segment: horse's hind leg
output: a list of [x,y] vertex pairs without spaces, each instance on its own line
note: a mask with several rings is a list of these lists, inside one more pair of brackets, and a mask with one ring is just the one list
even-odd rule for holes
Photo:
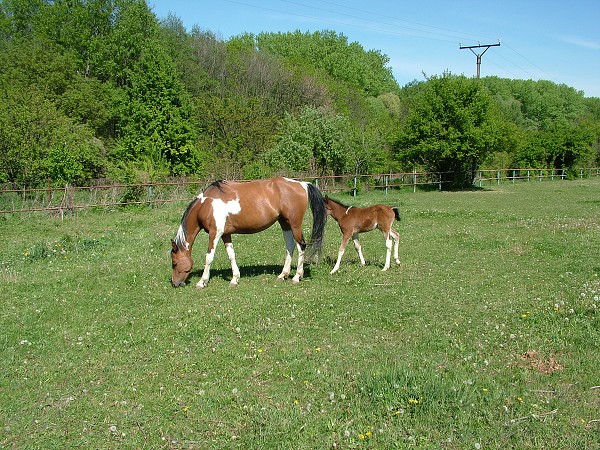
[[401,263],[399,259],[399,252],[398,254],[399,246],[399,240],[400,236],[399,233],[391,229],[390,228],[390,233],[394,242],[394,255],[395,261],[397,265],[400,265]]
[[296,245],[291,229],[283,229],[284,239],[285,237],[286,253],[285,260],[283,268],[281,274],[277,278],[278,281],[282,281],[288,278],[291,269],[291,265],[293,253]]
[[296,241],[296,245],[298,252],[298,256],[296,273],[292,279],[292,283],[295,284],[297,283],[303,278],[304,274],[303,266],[304,262],[304,247],[298,243]]
[[354,246],[357,252],[362,266],[365,266],[366,264],[362,251],[362,248],[358,238],[358,233],[353,234],[353,240]]
[[233,244],[231,239],[231,235],[223,235],[222,238],[224,244],[231,264],[232,272],[232,279],[229,286],[237,286],[239,282],[240,277],[240,273],[239,268],[236,262],[234,249]]
[[391,262],[391,258],[392,246],[393,244],[392,239],[390,236],[390,231],[382,233],[384,234],[386,249],[386,255],[385,264],[382,270],[382,271],[386,271],[389,269]]

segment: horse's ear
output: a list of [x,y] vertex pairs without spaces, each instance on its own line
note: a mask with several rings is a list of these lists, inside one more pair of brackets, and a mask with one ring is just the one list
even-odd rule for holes
[[172,246],[172,251],[173,253],[177,253],[178,249],[178,247],[175,241],[173,240],[171,240]]

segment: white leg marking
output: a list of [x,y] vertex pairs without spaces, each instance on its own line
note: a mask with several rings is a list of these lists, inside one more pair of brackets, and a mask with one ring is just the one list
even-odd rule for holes
[[210,275],[210,267],[214,259],[216,251],[216,245],[221,236],[219,233],[214,239],[209,250],[205,256],[205,265],[202,276],[200,280],[196,285],[197,288],[203,288],[207,286],[209,281]]
[[236,262],[234,249],[233,244],[229,242],[225,244],[226,250],[231,264],[233,276],[229,286],[237,286],[239,282],[240,277],[240,273],[239,268]]
[[399,246],[399,240],[400,236],[399,235],[396,231],[390,230],[390,233],[394,241],[394,255],[395,261],[397,265],[400,265],[401,263],[399,259],[399,252],[398,254]]
[[293,234],[291,230],[286,230],[282,233],[284,234],[286,249],[286,253],[284,265],[281,274],[277,278],[278,281],[284,280],[288,277],[291,270],[291,266],[292,258],[296,243],[293,237]]
[[296,284],[303,278],[304,272],[303,268],[304,258],[304,251],[299,244],[295,243],[298,251],[298,257],[297,268],[296,273],[292,280],[292,284]]
[[386,236],[385,244],[386,246],[386,255],[385,264],[382,270],[385,271],[389,269],[390,265],[391,258],[392,244],[392,239],[388,236]]
[[344,255],[346,244],[347,246],[348,239],[344,238],[343,238],[338,251],[338,257],[333,269],[331,270],[330,274],[332,274],[338,271],[339,269],[342,257]]
[[360,243],[358,238],[358,234],[354,234],[356,235],[353,235],[353,240],[354,246],[357,252],[362,266],[365,266],[366,264],[362,251],[362,247]]

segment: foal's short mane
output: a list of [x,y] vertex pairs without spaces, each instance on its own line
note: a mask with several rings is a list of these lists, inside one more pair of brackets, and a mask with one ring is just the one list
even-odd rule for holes
[[350,205],[347,205],[337,200],[327,196],[326,199],[329,201],[333,202],[342,207],[347,209],[351,207]]

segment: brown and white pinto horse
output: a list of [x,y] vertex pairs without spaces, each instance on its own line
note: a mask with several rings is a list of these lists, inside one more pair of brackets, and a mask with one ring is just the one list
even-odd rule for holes
[[303,267],[307,245],[302,232],[302,222],[309,204],[313,214],[313,227],[309,250],[317,252],[321,249],[327,215],[325,211],[324,200],[319,190],[310,183],[279,177],[276,178],[246,182],[218,181],[208,187],[190,203],[183,215],[176,238],[172,242],[172,283],[174,287],[183,286],[193,267],[192,248],[195,238],[202,229],[208,233],[208,250],[205,256],[205,264],[203,273],[196,287],[201,288],[207,286],[218,240],[222,238],[231,264],[233,275],[230,285],[234,286],[239,283],[240,271],[237,265],[231,237],[232,234],[252,234],[265,230],[278,221],[285,236],[286,254],[283,269],[277,280],[287,279],[291,269],[291,262],[295,247],[299,250],[296,273],[291,282],[297,283],[303,278],[304,272]]
[[324,203],[328,214],[332,216],[337,222],[343,235],[341,244],[339,248],[337,261],[330,273],[333,274],[339,269],[341,260],[348,242],[351,237],[353,239],[354,245],[360,259],[361,265],[365,266],[365,262],[362,252],[361,245],[358,239],[358,234],[372,230],[377,228],[381,230],[384,236],[387,250],[385,264],[382,271],[386,271],[390,266],[391,259],[392,241],[394,245],[394,257],[397,264],[401,264],[398,256],[399,234],[391,228],[394,220],[400,220],[399,212],[397,207],[390,207],[382,204],[366,207],[357,207],[349,206],[328,197],[324,197]]

